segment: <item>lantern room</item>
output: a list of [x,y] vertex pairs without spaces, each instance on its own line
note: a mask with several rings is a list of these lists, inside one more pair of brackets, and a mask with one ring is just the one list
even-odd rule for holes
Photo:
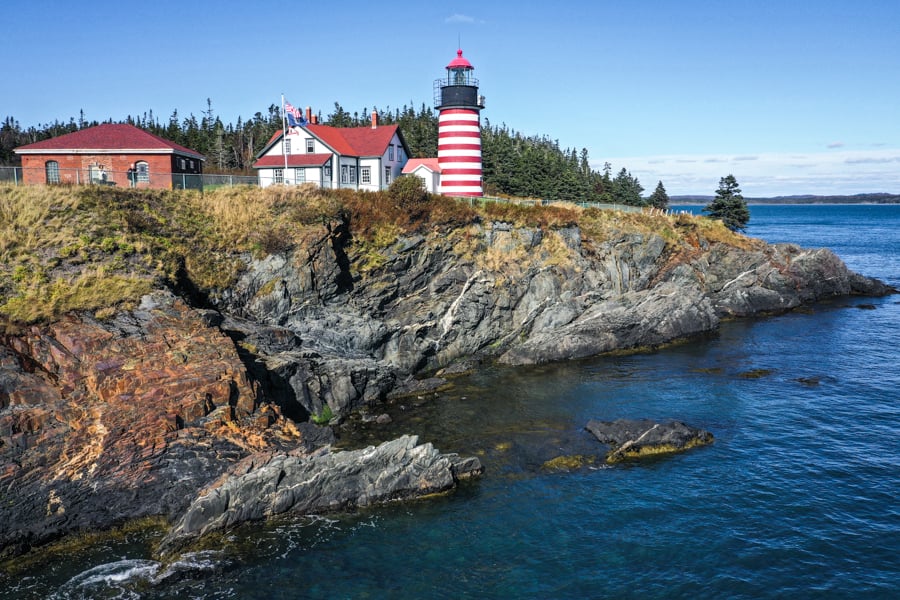
[[434,81],[435,107],[440,110],[445,108],[460,107],[478,109],[484,108],[484,98],[478,95],[478,80],[473,76],[474,68],[468,60],[463,57],[463,51],[459,49],[455,58],[446,66],[446,76]]

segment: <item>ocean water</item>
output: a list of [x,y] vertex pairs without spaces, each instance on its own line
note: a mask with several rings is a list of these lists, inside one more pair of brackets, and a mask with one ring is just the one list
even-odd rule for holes
[[[220,548],[183,556],[173,565],[154,562],[148,551],[158,534],[135,535],[55,556],[11,576],[0,576],[1,598],[729,598],[900,598],[900,296],[883,298],[842,298],[781,316],[727,323],[708,337],[647,354],[603,358],[525,369],[491,367],[458,380],[451,391],[386,407],[394,422],[359,432],[347,445],[376,442],[410,431],[446,451],[479,455],[487,470],[483,478],[445,496],[326,518],[297,517],[241,527]],[[770,241],[832,248],[854,269],[900,287],[900,206],[752,206],[749,235]],[[608,467],[597,461],[602,451],[582,428],[589,419],[644,418],[681,420],[713,432],[714,445],[645,462]],[[580,456],[584,466],[567,472],[547,468],[545,462],[560,456]]]

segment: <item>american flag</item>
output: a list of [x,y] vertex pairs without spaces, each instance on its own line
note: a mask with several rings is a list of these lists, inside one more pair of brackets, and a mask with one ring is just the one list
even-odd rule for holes
[[304,126],[308,123],[304,118],[301,110],[293,106],[289,102],[285,101],[284,105],[285,113],[287,117],[289,126],[292,127]]

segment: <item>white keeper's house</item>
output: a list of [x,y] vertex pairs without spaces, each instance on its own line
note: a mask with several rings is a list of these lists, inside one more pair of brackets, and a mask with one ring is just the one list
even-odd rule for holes
[[438,158],[410,158],[401,172],[405,175],[407,174],[419,176],[424,182],[426,189],[429,193],[438,193],[440,188],[441,170]]
[[372,113],[371,125],[366,127],[340,128],[317,124],[307,108],[307,125],[287,128],[287,135],[282,131],[276,132],[258,156],[253,168],[257,170],[261,188],[276,184],[295,185],[309,183],[331,188],[345,188],[374,191],[387,188],[395,178],[400,176],[409,156],[409,150],[397,125],[378,125],[376,111]]

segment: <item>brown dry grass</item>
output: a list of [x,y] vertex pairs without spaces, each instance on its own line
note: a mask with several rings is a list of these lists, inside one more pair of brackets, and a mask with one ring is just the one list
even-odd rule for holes
[[579,222],[584,238],[596,242],[600,242],[631,233],[660,235],[671,248],[687,242],[696,246],[701,239],[709,243],[720,243],[742,249],[758,248],[760,242],[729,230],[720,221],[701,216],[686,214],[673,215],[626,212],[595,209],[591,208],[584,211]]
[[568,227],[578,224],[584,210],[572,204],[555,204],[547,206],[507,203],[489,202],[484,204],[480,211],[488,219],[508,222],[518,227],[539,227],[543,229]]
[[758,249],[765,242],[730,231],[721,221],[702,216],[695,216],[687,214],[680,214],[671,218],[682,239],[692,236],[703,239],[711,243],[721,243],[745,250]]
[[[533,266],[572,267],[574,256],[554,230],[579,224],[585,241],[600,241],[628,232],[657,233],[673,244],[696,244],[700,238],[748,249],[759,242],[730,232],[717,221],[681,215],[676,217],[584,209],[571,205],[534,206],[491,202],[474,205],[433,195],[411,206],[400,206],[388,193],[317,189],[313,186],[256,188],[252,187],[220,188],[208,192],[55,186],[13,186],[0,183],[0,318],[25,323],[52,319],[70,310],[92,310],[108,315],[114,307],[137,300],[144,292],[184,277],[209,294],[228,287],[240,273],[247,253],[257,257],[315,243],[341,222],[348,223],[357,267],[362,271],[380,268],[386,258],[386,250],[401,237],[417,233],[447,240],[459,256],[507,277]],[[502,220],[517,227],[544,229],[544,242],[534,250],[487,248],[479,224]]]

